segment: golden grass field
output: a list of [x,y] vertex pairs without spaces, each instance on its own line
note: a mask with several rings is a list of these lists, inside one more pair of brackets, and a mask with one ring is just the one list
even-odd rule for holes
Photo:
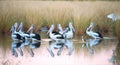
[[[11,27],[15,22],[19,22],[23,21],[24,23],[24,27],[26,31],[30,26],[32,24],[34,24],[36,29],[34,30],[38,30],[41,26],[46,26],[50,27],[51,24],[53,24],[57,25],[59,23],[64,27],[68,25],[68,22],[72,22],[75,28],[76,32],[75,34],[79,36],[82,35],[83,35],[84,31],[89,24],[93,21],[95,22],[95,26],[94,30],[98,30],[99,31],[103,34],[108,35],[109,30],[111,30],[112,29],[117,36],[120,37],[120,31],[119,26],[120,28],[120,22],[118,21],[114,22],[114,25],[112,21],[113,20],[107,19],[107,17],[106,16],[111,13],[114,13],[120,15],[120,2],[118,1],[0,1],[0,32],[3,33],[8,33]],[[57,27],[56,28],[57,30]]]

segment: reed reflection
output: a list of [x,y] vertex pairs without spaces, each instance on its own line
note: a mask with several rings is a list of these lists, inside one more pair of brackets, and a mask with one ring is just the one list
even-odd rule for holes
[[94,50],[93,46],[99,45],[101,43],[102,39],[86,39],[86,41],[83,37],[82,39],[84,43],[85,42],[83,45],[82,43],[82,47],[85,47],[85,45],[88,49],[90,54],[94,54],[95,51]]
[[34,54],[33,49],[38,48],[40,47],[41,43],[42,42],[33,42],[29,40],[25,40],[27,41],[22,42],[24,41],[13,41],[11,46],[12,54],[13,56],[18,57],[18,54],[19,52],[22,57],[23,55],[23,47],[24,49],[27,45],[28,46],[30,51],[30,54],[33,58]]
[[113,65],[120,65],[120,39],[116,47],[113,51],[111,58],[110,57],[109,62],[113,63]]
[[49,41],[49,48],[47,48],[47,49],[52,57],[56,56],[55,55],[54,53],[56,53],[53,51],[57,50],[57,56],[60,56],[63,50],[64,50],[64,46],[67,50],[68,48],[68,55],[72,55],[73,49],[74,51],[73,44],[72,40],[67,40],[63,39],[61,40],[53,40]]

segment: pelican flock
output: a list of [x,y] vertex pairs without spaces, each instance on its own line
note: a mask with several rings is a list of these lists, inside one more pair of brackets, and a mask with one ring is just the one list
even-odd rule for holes
[[20,23],[19,28],[18,26],[18,22],[16,22],[11,28],[11,37],[13,41],[17,41],[15,40],[20,41],[26,41],[32,39],[30,40],[35,40],[40,41],[41,39],[40,35],[38,34],[33,33],[34,27],[34,25],[31,25],[31,26],[26,33],[23,31],[23,22]]
[[[17,22],[12,26],[11,31],[12,32],[11,36],[13,40],[20,40],[24,41],[28,39],[31,39],[33,41],[38,40],[36,41],[40,41],[41,40],[41,36],[39,34],[33,33],[35,25],[34,27],[33,23],[28,30],[26,31],[28,32],[24,32],[23,29],[23,23],[22,21],[18,27],[18,22]],[[72,39],[74,36],[75,30],[72,24],[72,22],[69,22],[67,27],[63,29],[61,25],[62,24],[59,24],[57,25],[58,31],[55,31],[55,26],[56,25],[52,24],[47,33],[49,38],[53,40],[66,39]],[[94,32],[93,30],[94,26],[94,22],[90,22],[92,23],[88,26],[90,27],[87,27],[86,31],[85,31],[87,35],[91,37],[96,39],[99,38],[103,38],[102,34],[101,34],[98,32]]]
[[[34,33],[35,26],[32,23],[29,29],[25,32],[23,30],[24,26],[23,28],[24,25],[22,21],[19,25],[18,22],[16,22],[12,25],[11,30],[11,37],[13,41],[12,45],[12,49],[13,55],[17,57],[18,56],[18,52],[17,54],[16,49],[18,48],[20,49],[20,53],[22,57],[23,55],[22,47],[29,45],[30,47],[30,52],[31,56],[35,56],[34,55],[33,49],[36,48],[40,47],[41,38],[40,34]],[[48,36],[50,39],[50,43],[49,41],[50,45],[48,46],[50,46],[48,50],[51,56],[54,57],[54,55],[53,50],[57,48],[58,49],[59,49],[57,53],[57,55],[61,55],[61,53],[63,49],[64,45],[67,49],[68,47],[69,53],[69,55],[71,55],[73,50],[73,43],[69,40],[73,39],[75,33],[75,29],[72,23],[73,22],[69,22],[67,27],[63,28],[62,28],[61,24],[58,24],[57,27],[58,30],[55,30],[55,26],[53,23],[48,30],[47,27],[42,27],[41,30],[42,31],[46,32],[47,31]],[[93,31],[94,26],[94,22],[91,22],[89,26],[86,28],[85,32],[90,38],[87,40],[86,41],[82,35],[82,41],[86,44],[83,44],[82,47],[85,45],[87,46],[90,51],[91,54],[94,54],[94,49],[92,47],[100,43],[100,42],[103,38],[103,35],[99,32]],[[115,21],[119,19],[120,19],[120,16],[117,15],[112,13],[112,14],[107,15],[107,18],[112,19],[114,21]],[[61,41],[62,40],[64,41]]]
[[[11,30],[11,37],[13,41],[13,43],[17,41],[19,41],[21,42],[18,42],[17,43],[12,45],[13,49],[12,47],[13,55],[17,56],[16,57],[18,56],[16,52],[16,48],[19,48],[21,50],[20,54],[21,52],[21,56],[23,55],[22,48],[23,47],[29,45],[30,47],[30,53],[33,58],[34,54],[34,53],[32,49],[36,48],[33,46],[38,44],[36,43],[39,42],[37,43],[41,42],[41,38],[40,34],[38,34],[34,32],[35,27],[32,23],[31,25],[27,31],[25,33],[23,29],[24,27],[23,23],[22,21],[19,25],[18,22],[16,22],[12,25]],[[62,24],[58,24],[57,26],[58,30],[55,29],[55,25],[53,24],[52,24],[47,32],[49,38],[50,38],[52,45],[50,45],[50,47],[49,51],[52,57],[53,56],[54,58],[54,54],[52,50],[55,48],[58,48],[59,50],[57,54],[58,55],[60,55],[64,46],[69,49],[69,54],[70,56],[73,50],[72,43],[71,45],[69,40],[73,39],[75,31],[75,29],[73,25],[72,26],[72,22],[69,22],[67,27],[64,28],[60,25]],[[95,41],[103,38],[102,34],[101,34],[98,32],[94,32],[93,30],[94,26],[94,22],[91,22],[89,26],[90,27],[87,27],[86,31],[85,31],[88,36],[92,37]],[[17,45],[18,43],[23,43],[25,44],[21,44],[17,47]],[[84,41],[82,42],[87,42],[87,41],[82,39]],[[92,44],[93,43],[89,44],[92,45]],[[63,41],[60,40],[65,40]],[[38,46],[40,46],[39,44]],[[91,46],[90,48],[92,48]]]

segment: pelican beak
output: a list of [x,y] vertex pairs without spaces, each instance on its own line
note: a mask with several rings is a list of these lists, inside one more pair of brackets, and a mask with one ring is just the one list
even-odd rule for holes
[[18,26],[18,22],[17,21],[14,25],[15,29],[16,30]]
[[72,28],[75,33],[75,30],[73,26],[72,27]]
[[10,31],[11,33],[14,29],[13,25],[12,28],[11,27]]
[[47,34],[49,34],[50,30],[48,30]]
[[33,26],[32,24],[31,26],[27,31],[27,33],[31,31],[31,29],[32,31],[34,27]]
[[30,27],[27,31],[27,34],[30,30]]
[[51,25],[51,26],[48,32],[47,31],[47,35],[48,33],[53,31],[54,27],[54,25]]
[[27,33],[31,31],[32,30],[31,26],[27,31]]
[[23,22],[21,22],[17,30],[19,30],[23,28]]
[[74,33],[75,31],[75,30],[73,26],[71,24],[71,27],[73,31]]
[[69,27],[72,28],[73,32],[75,32],[75,30],[71,22],[69,22]]

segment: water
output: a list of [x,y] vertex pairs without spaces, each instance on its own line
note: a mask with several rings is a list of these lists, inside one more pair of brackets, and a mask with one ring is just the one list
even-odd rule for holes
[[119,65],[119,58],[120,60],[119,53],[119,45],[117,39],[105,39],[101,40],[95,39],[88,39],[87,38],[86,43],[81,42],[81,39],[64,40],[60,40],[56,41],[47,39],[42,39],[42,41],[40,42],[20,42],[12,41],[10,37],[11,36],[1,36],[0,41],[0,65]]

